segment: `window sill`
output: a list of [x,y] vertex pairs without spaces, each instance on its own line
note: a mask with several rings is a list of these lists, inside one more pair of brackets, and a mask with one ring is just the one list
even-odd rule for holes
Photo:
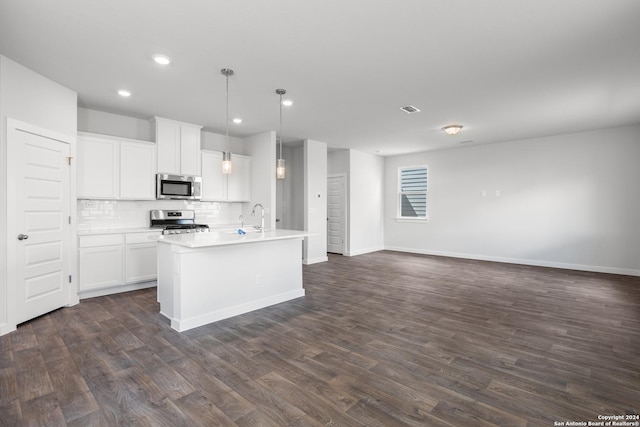
[[397,223],[429,223],[430,219],[428,218],[417,218],[397,217],[395,219]]

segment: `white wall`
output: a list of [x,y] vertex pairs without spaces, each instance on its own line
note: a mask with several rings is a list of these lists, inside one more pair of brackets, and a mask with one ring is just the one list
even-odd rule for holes
[[260,203],[264,206],[265,212],[265,229],[275,229],[276,209],[276,180],[275,176],[276,170],[276,155],[275,132],[267,131],[244,139],[244,147],[247,155],[252,156],[252,182],[251,186],[252,190],[252,200],[243,213],[245,224],[259,225],[260,221],[258,208],[255,218],[250,216],[251,210],[255,203]]
[[84,108],[77,108],[78,125],[78,131],[90,132],[94,133],[148,141],[153,141],[152,134],[152,126],[149,120],[115,114]]
[[349,189],[348,196],[349,212],[348,219],[349,223],[348,227],[349,233],[347,255],[351,256],[380,250],[384,249],[384,223],[383,219],[384,193],[384,159],[379,156],[369,154],[354,150],[349,150],[349,174],[348,183]]
[[[385,158],[385,248],[396,250],[586,270],[640,275],[640,192],[638,185],[640,181],[640,125],[526,140],[399,156]],[[396,222],[397,182],[397,167],[426,163],[429,168],[428,203],[430,223],[418,224]]]
[[[149,141],[153,141],[153,125],[149,119],[143,119],[83,108],[77,108],[78,122],[78,131],[82,131],[106,135]],[[201,148],[216,151],[225,151],[227,148],[227,140],[225,135],[202,130],[201,133]],[[230,136],[229,139],[229,147],[233,153],[244,154],[242,139]]]
[[310,232],[309,236],[305,238],[304,253],[304,264],[310,264],[327,261],[327,180],[327,147],[326,143],[310,140],[304,140],[304,230]]
[[285,159],[286,172],[286,176],[284,180],[276,180],[277,194],[277,217],[280,221],[276,224],[277,228],[281,229],[304,230],[304,150],[302,142],[293,146],[289,145],[283,146],[283,159]]
[[[6,121],[8,117],[43,128],[68,135],[75,141],[77,122],[77,94],[70,90],[38,74],[5,57],[0,55],[0,216],[0,282],[0,335],[8,332],[15,327],[9,318],[7,278],[7,220],[6,214],[7,210],[6,190],[7,176],[7,158]],[[75,142],[71,148],[71,153],[75,152]]]
[[365,153],[355,150],[333,150],[328,153],[328,174],[346,174],[347,200],[347,218],[344,256],[352,256],[384,249],[384,223],[383,219],[384,211],[384,161],[382,157]]

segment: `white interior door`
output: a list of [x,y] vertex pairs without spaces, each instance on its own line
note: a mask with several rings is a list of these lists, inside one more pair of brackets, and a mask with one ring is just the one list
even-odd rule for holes
[[327,243],[327,252],[342,254],[344,253],[344,245],[346,233],[345,220],[345,175],[333,176],[328,177],[327,186]]
[[16,127],[8,129],[9,163],[9,178],[14,187],[9,207],[13,215],[12,226],[8,229],[9,235],[8,250],[14,249],[15,271],[16,323],[20,323],[61,307],[69,303],[70,261],[70,179],[71,169],[68,163],[70,144]]

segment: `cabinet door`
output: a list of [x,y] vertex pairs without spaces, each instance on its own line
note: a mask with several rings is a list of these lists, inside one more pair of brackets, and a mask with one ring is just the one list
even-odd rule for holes
[[81,248],[79,251],[79,290],[82,291],[122,285],[123,281],[123,245],[111,246]]
[[228,181],[227,192],[227,201],[251,201],[251,158],[246,156],[236,155],[232,155],[233,173],[227,176]]
[[221,170],[222,158],[223,157],[221,152],[209,151],[203,151],[201,152],[202,174],[202,201],[222,201],[226,200],[226,184],[225,175],[223,175]]
[[123,141],[120,147],[120,197],[131,199],[147,199],[151,200],[155,199],[156,152],[156,145],[152,143],[142,143]]
[[158,173],[180,174],[180,156],[181,152],[180,145],[180,124],[169,120],[156,119],[157,165]]
[[196,126],[185,125],[183,124],[180,129],[180,164],[181,174],[201,176],[200,153],[200,127]]
[[80,136],[78,139],[77,150],[77,198],[89,198],[110,199],[119,197],[119,145],[118,141],[89,137]]
[[125,280],[127,284],[132,283],[155,280],[157,276],[157,244],[154,243],[136,244],[127,245],[125,251]]

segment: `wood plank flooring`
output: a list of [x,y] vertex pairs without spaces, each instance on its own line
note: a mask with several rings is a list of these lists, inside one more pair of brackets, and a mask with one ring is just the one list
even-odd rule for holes
[[18,330],[0,338],[0,426],[407,426],[553,426],[555,422],[598,421],[598,415],[640,414],[640,278],[436,257],[384,251],[355,257],[330,256],[329,262],[304,267],[306,297],[182,333],[172,330],[158,311],[155,288],[85,300],[75,307],[63,308],[19,326]]

